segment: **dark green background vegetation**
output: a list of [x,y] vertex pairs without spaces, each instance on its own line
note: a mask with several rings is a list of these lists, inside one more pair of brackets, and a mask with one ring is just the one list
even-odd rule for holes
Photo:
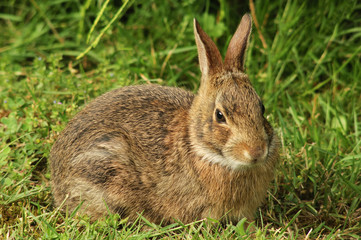
[[[209,1],[188,0],[184,1],[129,1],[117,19],[116,15],[125,1],[28,0],[22,1],[0,1],[0,238],[20,239],[57,238],[66,239],[107,237],[130,238],[158,237],[193,238],[289,238],[357,238],[361,232],[361,2],[356,0],[340,1],[286,0],[244,1],[229,0]],[[199,84],[200,75],[193,33],[192,19],[196,17],[224,55],[227,45],[243,14],[251,11],[255,21],[246,62],[247,71],[266,108],[266,114],[280,136],[282,145],[280,164],[264,205],[259,211],[253,228],[245,231],[241,222],[234,226],[221,226],[217,224],[197,223],[186,225],[180,223],[165,227],[156,226],[143,219],[131,226],[119,228],[119,223],[127,223],[115,215],[92,224],[86,216],[74,217],[74,213],[62,214],[52,204],[47,163],[51,146],[66,124],[86,103],[105,92],[125,85],[154,83],[180,87],[196,92]],[[87,53],[77,61],[82,53]]]

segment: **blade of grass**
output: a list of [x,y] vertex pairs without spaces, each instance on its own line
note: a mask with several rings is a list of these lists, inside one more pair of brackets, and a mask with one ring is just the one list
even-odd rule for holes
[[88,44],[90,40],[91,35],[93,32],[100,19],[104,13],[105,10],[110,0],[106,0],[103,4],[103,5],[98,14],[92,25],[92,26],[87,36],[87,38],[86,43]]
[[[118,11],[108,24],[102,29],[100,33],[87,49],[77,56],[76,59],[78,60],[83,57],[93,48],[95,48],[104,34],[116,20],[120,17],[125,13],[124,9],[128,8],[133,4],[135,0],[126,0]],[[129,1],[131,3],[128,5]]]
[[296,219],[302,211],[303,210],[299,210],[292,218],[288,223],[286,226],[284,226],[280,233],[280,235],[283,235],[288,229],[291,225],[292,224],[294,223]]

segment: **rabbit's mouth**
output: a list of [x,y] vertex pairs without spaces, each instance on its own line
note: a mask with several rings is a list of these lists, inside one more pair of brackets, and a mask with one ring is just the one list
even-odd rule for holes
[[192,147],[194,147],[198,156],[202,158],[203,161],[207,161],[214,164],[217,164],[235,171],[263,164],[267,161],[268,155],[268,147],[263,151],[258,151],[261,153],[257,153],[259,158],[254,158],[254,156],[250,156],[250,154],[248,151],[244,151],[241,155],[235,153],[231,149],[227,149],[223,151],[219,152],[215,152],[208,148],[200,145],[197,145]]

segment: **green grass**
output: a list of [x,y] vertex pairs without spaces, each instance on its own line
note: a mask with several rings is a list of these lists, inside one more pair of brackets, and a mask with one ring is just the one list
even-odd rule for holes
[[244,13],[251,12],[249,3],[232,0],[206,1],[129,1],[123,11],[121,2],[61,0],[55,1],[10,1],[0,3],[0,171],[0,239],[38,239],[147,238],[177,238],[216,239],[222,238],[295,239],[343,239],[356,238],[361,235],[361,19],[361,3],[355,0],[343,1],[254,1],[254,11],[258,24],[254,26],[246,63],[248,73],[256,89],[264,101],[267,115],[280,136],[282,145],[280,164],[264,205],[260,208],[253,226],[247,230],[243,222],[233,225],[222,226],[215,220],[184,225],[180,223],[163,227],[154,225],[141,218],[135,224],[126,226],[126,221],[113,214],[105,220],[91,223],[85,215],[75,217],[75,213],[62,214],[53,206],[50,190],[50,177],[47,162],[51,146],[68,121],[89,101],[111,89],[133,84],[153,83],[182,87],[196,92],[200,77],[197,60],[197,53],[193,37],[192,18],[196,17],[224,54],[231,36]]

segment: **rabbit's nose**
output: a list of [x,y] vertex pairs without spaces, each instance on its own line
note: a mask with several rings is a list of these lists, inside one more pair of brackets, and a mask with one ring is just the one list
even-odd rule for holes
[[243,155],[246,161],[253,164],[261,162],[265,159],[268,153],[268,150],[266,144],[258,144],[253,146],[249,146],[245,144],[244,143],[243,151]]

